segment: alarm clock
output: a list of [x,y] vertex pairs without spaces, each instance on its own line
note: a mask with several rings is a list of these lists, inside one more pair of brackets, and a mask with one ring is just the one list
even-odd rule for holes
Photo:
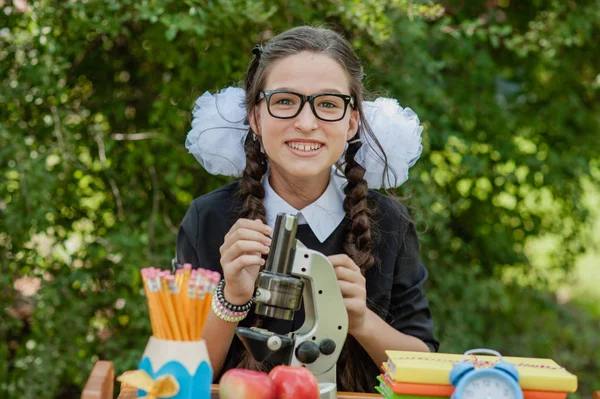
[[[496,351],[488,349],[475,349],[465,352],[463,360],[454,366],[449,376],[451,385],[456,387],[450,399],[523,399],[523,395],[522,390],[518,382],[519,376],[517,368],[512,364],[504,361],[500,353]],[[485,368],[476,368],[473,362],[466,360],[467,356],[471,355],[476,353],[496,355],[499,359],[493,367]]]

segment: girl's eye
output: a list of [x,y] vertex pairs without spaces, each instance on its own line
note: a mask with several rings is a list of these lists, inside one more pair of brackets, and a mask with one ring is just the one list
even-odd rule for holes
[[323,108],[328,110],[332,110],[344,107],[344,103],[341,98],[334,96],[326,95],[324,96],[320,96],[314,101],[319,108]]
[[320,107],[329,108],[334,108],[338,107],[337,104],[331,103],[333,102],[327,102],[327,101],[319,104]]
[[281,105],[292,105],[294,104],[293,100],[285,98],[281,99],[278,99],[276,102],[276,104]]
[[293,106],[298,103],[298,99],[291,95],[287,93],[275,93],[270,97],[270,102],[272,106],[276,106],[283,107]]

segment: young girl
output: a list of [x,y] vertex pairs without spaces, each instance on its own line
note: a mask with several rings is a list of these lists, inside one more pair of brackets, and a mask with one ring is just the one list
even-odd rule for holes
[[[206,93],[198,100],[186,145],[209,172],[242,177],[240,181],[221,188],[194,200],[180,227],[177,242],[177,263],[220,271],[224,284],[222,302],[215,296],[216,309],[237,306],[239,317],[228,317],[217,311],[208,316],[204,333],[217,382],[226,370],[236,367],[269,369],[270,365],[256,363],[235,335],[236,326],[253,326],[254,316],[251,304],[256,278],[269,252],[270,238],[276,215],[281,212],[297,214],[299,222],[297,237],[307,247],[327,255],[334,268],[349,318],[348,337],[338,362],[337,373],[338,391],[373,392],[380,364],[386,360],[385,350],[436,351],[439,346],[433,335],[433,322],[423,286],[428,274],[420,261],[417,234],[405,208],[398,201],[368,188],[394,188],[407,179],[407,171],[421,153],[419,120],[411,110],[400,108],[394,100],[379,99],[372,103],[363,101],[362,67],[359,60],[347,41],[331,30],[299,26],[274,37],[264,46],[255,47],[242,90],[231,88],[214,96]],[[304,312],[301,308],[291,325],[279,320],[264,321],[263,328],[284,333],[301,326]],[[244,108],[237,107],[239,93],[245,93]]]

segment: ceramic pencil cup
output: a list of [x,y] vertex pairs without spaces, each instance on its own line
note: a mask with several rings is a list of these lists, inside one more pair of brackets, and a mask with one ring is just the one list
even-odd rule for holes
[[[211,386],[213,379],[213,372],[206,345],[204,340],[194,341],[179,341],[159,339],[151,336],[146,346],[141,360],[137,369],[146,372],[153,381],[156,387],[151,394],[157,397],[167,397],[173,399],[211,399]],[[146,396],[149,392],[139,389],[138,396]],[[163,389],[159,385],[169,386],[162,396],[159,390]],[[167,384],[161,384],[160,381],[170,380]]]

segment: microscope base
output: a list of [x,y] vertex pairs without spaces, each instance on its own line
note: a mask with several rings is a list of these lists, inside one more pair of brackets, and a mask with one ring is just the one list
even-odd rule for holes
[[337,393],[336,372],[337,364],[324,373],[316,376],[318,382],[320,393],[320,399],[337,399]]
[[336,384],[332,383],[319,383],[320,395],[320,399],[337,399],[337,391]]

